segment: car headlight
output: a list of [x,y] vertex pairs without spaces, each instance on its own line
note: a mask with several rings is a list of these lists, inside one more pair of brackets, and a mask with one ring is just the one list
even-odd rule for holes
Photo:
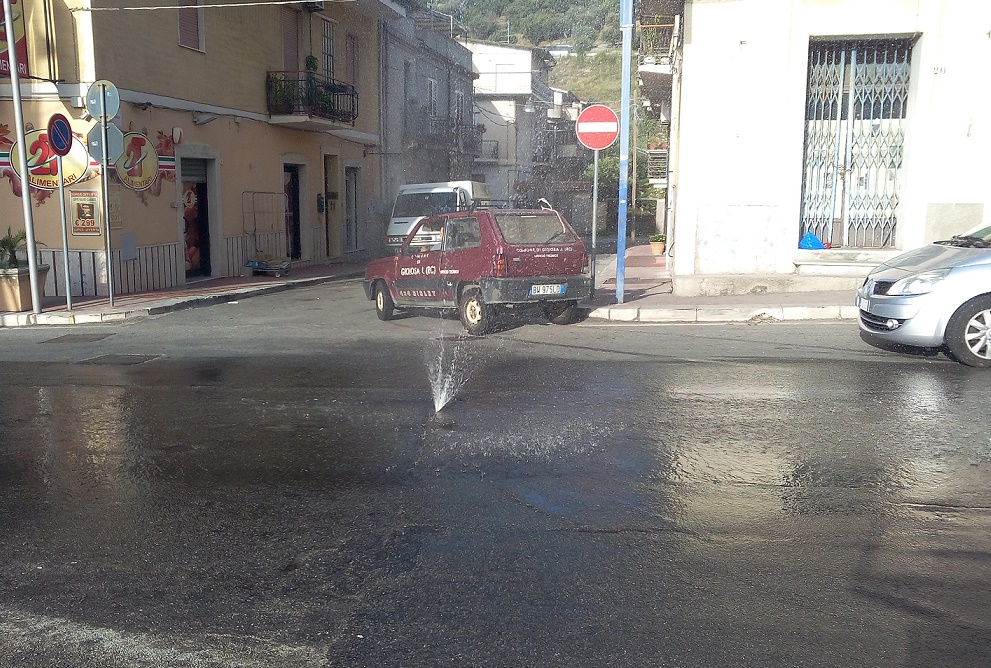
[[908,276],[894,283],[889,289],[887,295],[917,295],[926,294],[932,291],[949,273],[951,269],[938,269],[924,272]]

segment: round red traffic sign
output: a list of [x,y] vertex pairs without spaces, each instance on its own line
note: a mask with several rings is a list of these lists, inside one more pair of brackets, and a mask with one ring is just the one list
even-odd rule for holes
[[47,131],[48,143],[54,153],[59,156],[67,156],[71,150],[72,146],[73,137],[68,119],[63,114],[53,114],[48,124]]
[[586,147],[593,150],[605,149],[615,141],[619,133],[619,122],[616,113],[606,105],[596,104],[586,108],[580,113],[576,122],[576,131],[578,140]]

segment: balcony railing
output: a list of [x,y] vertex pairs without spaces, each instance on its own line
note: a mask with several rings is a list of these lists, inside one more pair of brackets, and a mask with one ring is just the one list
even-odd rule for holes
[[481,140],[481,148],[479,156],[479,159],[484,160],[498,160],[499,156],[499,140]]
[[447,150],[454,147],[454,133],[450,121],[445,118],[432,117],[410,112],[404,119],[404,135],[407,145],[442,150]]
[[358,94],[353,86],[310,71],[273,71],[267,73],[266,88],[266,97],[269,115],[297,115],[302,114],[336,121],[353,125],[358,115]]
[[482,135],[481,126],[475,125],[462,125],[454,127],[456,134],[460,139],[460,146],[463,151],[470,153],[477,154],[481,151],[482,143]]

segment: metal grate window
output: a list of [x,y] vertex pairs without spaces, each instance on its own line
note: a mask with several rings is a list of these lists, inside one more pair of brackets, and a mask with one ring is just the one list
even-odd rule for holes
[[810,45],[807,90],[805,147],[803,182],[801,236],[810,231],[831,246],[877,248],[894,246],[897,206],[911,63],[912,39],[879,39],[836,42],[814,42]]

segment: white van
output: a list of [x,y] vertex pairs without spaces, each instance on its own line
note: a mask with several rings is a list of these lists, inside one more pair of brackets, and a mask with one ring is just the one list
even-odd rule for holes
[[471,209],[472,199],[489,199],[490,195],[486,184],[473,181],[452,181],[446,182],[410,184],[400,187],[387,230],[387,248],[394,251],[401,246],[406,236],[419,220],[427,216],[444,213]]

